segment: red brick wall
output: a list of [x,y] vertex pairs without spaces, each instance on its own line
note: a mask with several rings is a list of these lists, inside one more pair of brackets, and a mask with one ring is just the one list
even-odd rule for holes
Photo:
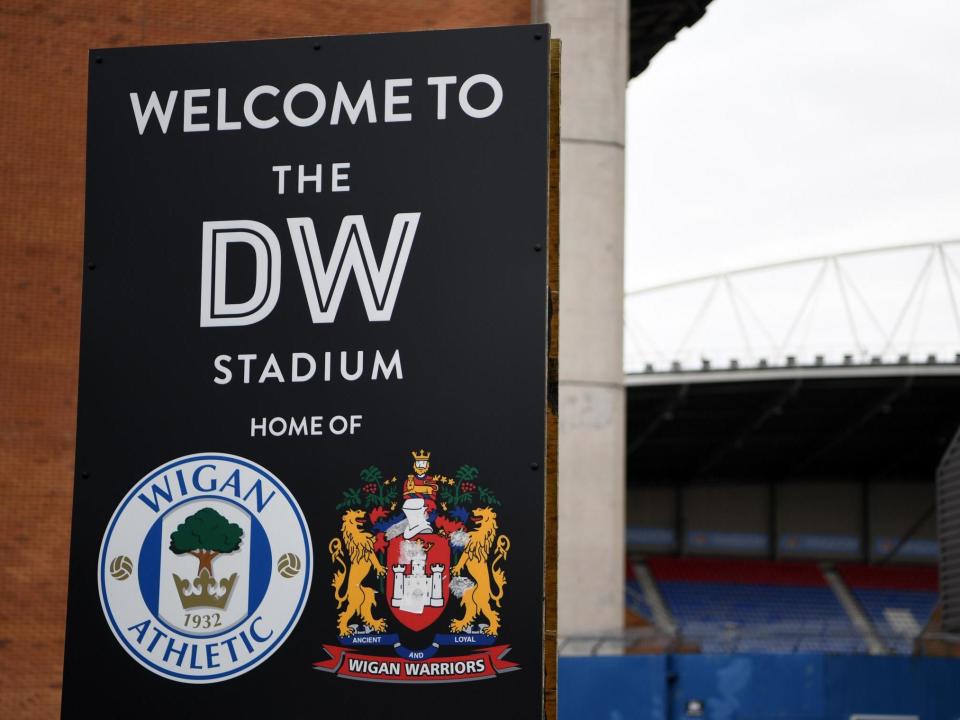
[[531,0],[251,0],[100,1],[0,0],[0,299],[0,585],[0,718],[42,718],[58,716],[59,710],[73,468],[82,242],[87,48],[99,47],[529,23]]

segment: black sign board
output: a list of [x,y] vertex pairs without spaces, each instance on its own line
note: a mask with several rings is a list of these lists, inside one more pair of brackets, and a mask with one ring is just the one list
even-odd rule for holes
[[75,494],[63,700],[65,718],[91,712],[142,717],[273,715],[279,717],[374,716],[540,717],[544,699],[544,578],[547,367],[549,28],[528,27],[102,50],[91,52],[85,262]]

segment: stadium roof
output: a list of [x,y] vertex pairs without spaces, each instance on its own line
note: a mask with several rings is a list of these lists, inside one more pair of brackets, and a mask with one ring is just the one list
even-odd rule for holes
[[674,40],[678,32],[684,28],[691,26],[703,16],[711,0],[630,0],[630,78],[634,77],[646,69],[650,61],[665,45]]
[[937,464],[960,422],[960,373],[912,372],[910,368],[900,368],[900,373],[871,376],[849,370],[829,375],[785,376],[739,381],[725,377],[720,381],[686,382],[682,376],[672,376],[669,383],[629,386],[627,390],[627,474],[629,483],[656,484],[727,482],[762,483],[810,479],[876,482],[886,480],[931,483]]
[[[737,269],[630,291],[625,296],[624,361],[627,390],[627,462],[629,483],[774,482],[794,480],[931,481],[941,457],[960,421],[960,241],[950,240],[856,250]],[[643,72],[655,54],[703,16],[711,0],[632,0],[630,6],[630,76]]]

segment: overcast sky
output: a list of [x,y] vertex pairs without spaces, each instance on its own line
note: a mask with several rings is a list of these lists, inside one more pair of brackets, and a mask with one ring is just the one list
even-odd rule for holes
[[943,0],[713,0],[704,18],[663,49],[644,73],[630,83],[627,96],[627,216],[625,285],[627,290],[690,276],[811,254],[882,245],[960,237],[960,1]]

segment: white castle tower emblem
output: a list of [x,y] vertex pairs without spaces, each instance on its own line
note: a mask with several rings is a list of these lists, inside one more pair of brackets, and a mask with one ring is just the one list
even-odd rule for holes
[[419,541],[403,541],[400,550],[400,562],[391,568],[394,575],[393,591],[391,601],[392,606],[404,611],[421,615],[426,606],[438,608],[444,606],[442,581],[445,565],[435,563],[430,565],[430,575],[426,574],[427,548]]

